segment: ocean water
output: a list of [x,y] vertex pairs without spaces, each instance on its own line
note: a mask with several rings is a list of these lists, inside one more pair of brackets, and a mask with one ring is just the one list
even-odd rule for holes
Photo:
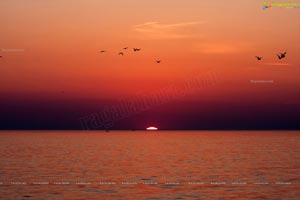
[[262,199],[273,200],[300,199],[300,131],[153,131],[113,131],[107,132],[99,131],[0,131],[0,198],[5,200],[12,199],[66,199],[70,200],[85,199],[132,199],[141,200],[170,199],[216,199],[220,200],[231,199]]

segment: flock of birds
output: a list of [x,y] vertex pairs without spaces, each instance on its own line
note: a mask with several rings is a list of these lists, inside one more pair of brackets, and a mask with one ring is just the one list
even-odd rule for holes
[[[277,54],[278,59],[280,60],[286,57],[287,52],[282,52],[284,53]],[[133,48],[133,51],[136,52],[141,51],[141,48]],[[262,60],[263,57],[259,56],[255,56],[257,60],[260,60],[258,61]],[[122,51],[118,53],[119,56],[123,56],[125,55],[123,51]],[[100,53],[106,53],[107,51],[105,50],[101,50]],[[161,63],[161,60],[156,60],[156,63],[159,64]],[[124,47],[123,50],[127,50],[128,48],[129,47]],[[0,58],[4,57],[0,55]]]
[[[285,52],[277,54],[278,59],[280,60],[286,57],[287,52]],[[263,57],[261,56],[255,56],[257,60],[260,60],[258,61],[262,60]],[[142,50],[139,48],[133,48],[133,52],[134,51],[136,52]],[[120,56],[124,56],[124,52],[122,51],[117,54]],[[101,50],[100,53],[104,53],[108,51],[105,50]],[[161,60],[156,60],[156,63],[160,64],[161,62]],[[123,50],[127,50],[128,48],[129,47],[125,47],[124,49],[123,47]]]
[[[124,54],[125,56],[124,51],[128,49],[130,47],[124,47],[122,52],[121,50],[118,54],[120,56],[124,56]],[[133,48],[133,51],[136,52],[141,51],[141,48]],[[101,50],[100,53],[105,53],[108,51],[104,50]],[[161,63],[161,60],[156,60],[156,63],[159,64]]]
[[[287,52],[285,52],[277,54],[278,59],[280,60],[286,57]],[[139,48],[133,48],[134,53],[135,52],[140,51],[142,50]],[[260,60],[258,61],[262,60],[263,57],[261,56],[255,56],[257,60]],[[124,52],[122,51],[117,54],[120,56],[124,56]],[[100,53],[106,53],[107,51],[105,50],[101,50]],[[161,60],[156,60],[156,63],[159,64],[161,63]],[[124,47],[123,50],[127,50],[128,48],[129,47]]]
[[[282,53],[278,54],[277,55],[278,59],[280,60],[286,57],[287,52]],[[260,56],[256,56],[257,61],[258,60],[262,60],[262,57]]]

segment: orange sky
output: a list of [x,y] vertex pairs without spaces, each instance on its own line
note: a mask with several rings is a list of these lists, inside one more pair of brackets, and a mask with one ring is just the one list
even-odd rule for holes
[[[2,58],[0,60],[0,90],[1,98],[17,97],[28,98],[112,99],[129,96],[137,93],[154,91],[169,84],[184,79],[196,72],[203,73],[212,70],[218,73],[218,84],[212,89],[208,89],[191,96],[187,100],[208,97],[233,101],[238,97],[265,95],[265,97],[276,99],[291,99],[299,96],[300,38],[300,9],[274,8],[262,11],[263,1],[247,0],[212,1],[188,0],[153,0],[149,1],[143,0],[45,0],[41,1],[31,0],[5,0],[0,2],[0,18],[1,30],[0,45]],[[274,84],[252,85],[249,80],[274,80]],[[288,51],[287,59],[279,61],[275,53]],[[123,57],[116,55],[126,46],[130,47]],[[255,55],[263,55],[263,60],[259,62],[255,60]],[[133,47],[143,48],[141,52],[132,52]],[[156,64],[155,59],[162,59],[162,64]],[[99,50],[108,50],[106,54],[100,54]],[[64,97],[59,93],[65,91]]]

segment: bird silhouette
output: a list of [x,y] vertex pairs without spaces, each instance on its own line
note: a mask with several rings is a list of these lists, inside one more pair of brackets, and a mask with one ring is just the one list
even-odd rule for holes
[[134,51],[140,51],[142,49],[138,48],[133,48]]
[[124,53],[123,52],[119,52],[118,56],[119,55],[124,56]]
[[123,50],[127,50],[128,48],[129,47],[125,47],[124,49],[123,47]]
[[262,58],[263,57],[256,56],[257,61],[258,60],[261,60]]
[[161,62],[161,60],[157,60],[156,63],[160,64]]
[[105,53],[106,51],[105,50],[101,50],[100,53]]
[[283,52],[285,53],[281,53],[279,54],[281,55],[277,54],[278,59],[280,59],[280,60],[284,58],[285,58],[285,57],[287,53],[288,52]]

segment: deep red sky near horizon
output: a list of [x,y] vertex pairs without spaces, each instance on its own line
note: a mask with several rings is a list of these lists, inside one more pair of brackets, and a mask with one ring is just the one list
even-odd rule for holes
[[[146,119],[160,119],[173,113],[195,121],[196,113],[211,115],[210,106],[216,105],[224,109],[213,111],[215,116],[208,124],[221,120],[227,105],[237,105],[241,107],[250,107],[261,106],[260,111],[266,104],[269,110],[281,108],[285,110],[284,115],[286,120],[292,121],[300,109],[299,75],[300,59],[299,55],[300,45],[300,8],[278,8],[262,9],[263,1],[247,0],[243,1],[233,0],[226,1],[172,0],[159,1],[127,0],[115,0],[111,1],[97,0],[24,1],[16,0],[5,0],[0,2],[0,18],[1,30],[0,45],[2,58],[0,60],[0,102],[4,115],[9,118],[3,121],[14,127],[14,119],[17,125],[22,118],[15,117],[29,115],[28,109],[37,110],[34,115],[50,118],[54,109],[63,110],[68,115],[83,113],[96,112],[108,103],[137,94],[150,94],[172,83],[177,84],[196,73],[204,74],[211,70],[217,74],[217,84],[212,87],[203,88],[181,99],[179,103],[171,102],[155,114],[147,113],[144,121],[140,122],[143,126],[149,123]],[[286,59],[278,60],[276,54],[284,51],[288,51]],[[251,83],[251,80],[273,80],[275,83]],[[247,117],[247,112],[240,114],[241,110],[228,106],[235,112]],[[133,47],[143,48],[140,52],[132,52]],[[264,57],[260,62],[255,59],[256,54]],[[190,104],[189,108],[178,106],[184,103]],[[165,122],[167,128],[172,128],[171,122]],[[162,59],[162,64],[155,63],[156,59]],[[120,51],[124,52],[125,56],[117,56]],[[99,50],[106,50],[109,52],[101,54]],[[202,122],[194,122],[201,127]],[[129,46],[128,51],[121,48]]]

